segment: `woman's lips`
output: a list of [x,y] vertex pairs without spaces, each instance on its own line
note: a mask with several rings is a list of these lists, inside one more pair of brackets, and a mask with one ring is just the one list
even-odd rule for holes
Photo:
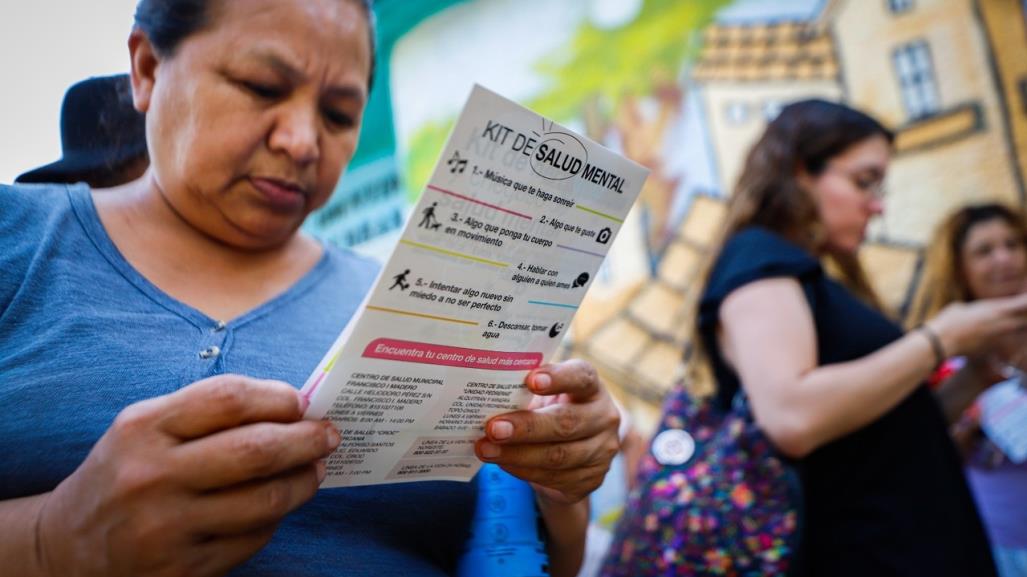
[[989,281],[995,285],[1005,287],[1022,287],[1027,289],[1027,280],[1021,275],[1002,275],[1004,276],[994,277]]
[[294,212],[305,207],[307,194],[305,190],[299,185],[289,181],[265,177],[251,177],[250,180],[256,190],[260,192],[267,204],[274,210],[284,212]]

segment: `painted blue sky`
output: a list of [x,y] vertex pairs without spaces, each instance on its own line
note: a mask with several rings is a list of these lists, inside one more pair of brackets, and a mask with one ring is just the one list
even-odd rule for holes
[[739,24],[749,22],[766,22],[780,20],[804,20],[814,18],[819,12],[827,0],[737,0],[735,3],[721,10],[717,17],[717,21],[724,24]]

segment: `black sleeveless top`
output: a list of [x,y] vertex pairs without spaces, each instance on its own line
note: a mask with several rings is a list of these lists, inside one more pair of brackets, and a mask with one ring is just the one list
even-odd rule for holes
[[[963,475],[960,459],[948,435],[946,422],[931,393],[922,385],[887,413],[865,427],[821,447],[797,463],[803,484],[804,516],[801,555],[807,575],[836,577],[843,576],[989,577],[996,575],[988,542]],[[698,325],[718,383],[718,396],[729,400],[739,386],[738,378],[722,359],[715,336],[721,302],[734,290],[757,280],[778,277],[794,277],[801,283],[815,322],[819,366],[850,361],[867,355],[903,336],[900,328],[824,273],[817,259],[793,243],[765,229],[752,227],[729,238],[713,269],[699,308]]]

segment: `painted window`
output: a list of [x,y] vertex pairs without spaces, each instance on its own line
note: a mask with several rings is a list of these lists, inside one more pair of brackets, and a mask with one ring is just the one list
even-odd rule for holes
[[742,124],[749,120],[749,107],[745,102],[733,101],[725,104],[725,115],[728,122],[735,125]]
[[897,47],[893,53],[893,61],[907,114],[910,120],[915,120],[935,114],[940,108],[936,79],[927,43],[923,41],[916,41]]
[[913,0],[887,0],[888,5],[891,12],[896,14],[906,12],[913,8]]
[[772,100],[764,102],[763,109],[764,118],[769,122],[773,121],[780,113],[783,109],[783,105],[780,101]]

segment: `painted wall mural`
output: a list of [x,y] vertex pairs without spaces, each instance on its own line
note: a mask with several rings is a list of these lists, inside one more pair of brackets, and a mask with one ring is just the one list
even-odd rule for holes
[[[480,83],[575,129],[647,166],[653,173],[578,317],[566,351],[590,358],[642,422],[650,421],[662,394],[680,374],[690,325],[689,293],[748,146],[785,103],[810,96],[839,100],[871,112],[897,131],[897,153],[889,175],[885,216],[874,223],[862,256],[878,289],[899,315],[915,284],[921,248],[935,223],[952,208],[969,201],[998,200],[1024,207],[1027,166],[1027,24],[1021,0],[472,0],[464,1],[378,0],[382,25],[393,19],[385,47],[387,74],[377,88],[384,120],[372,118],[365,131],[390,128],[395,141],[380,145],[375,160],[354,168],[343,184],[350,187],[316,221],[322,232],[338,221],[359,229],[363,217],[370,238],[399,228],[403,208],[419,196],[472,83]],[[387,233],[371,250],[388,250]]]

